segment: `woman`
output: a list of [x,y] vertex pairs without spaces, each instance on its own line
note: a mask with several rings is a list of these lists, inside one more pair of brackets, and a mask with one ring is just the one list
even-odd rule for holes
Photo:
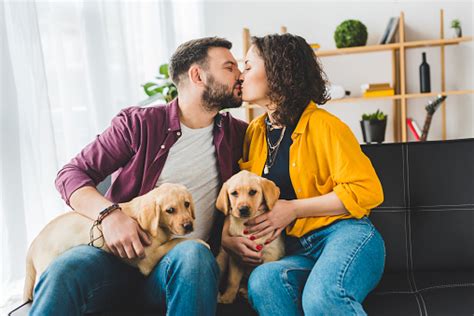
[[383,199],[382,187],[370,161],[361,150],[358,142],[348,127],[339,119],[317,106],[325,103],[328,99],[325,76],[312,49],[302,37],[288,34],[252,38],[252,45],[245,59],[245,69],[242,75],[242,96],[244,101],[260,105],[267,112],[250,123],[246,134],[243,157],[240,163],[240,167],[272,180],[282,189],[280,199],[271,211],[247,222],[249,241],[223,233],[223,246],[241,258],[244,263],[255,265],[260,264],[259,245],[254,245],[251,241],[263,235],[274,232],[268,243],[283,232],[286,236],[286,256],[280,260],[257,266],[250,276],[248,286],[249,302],[262,315],[365,315],[362,304],[366,296],[377,284],[382,276],[385,258],[385,251],[383,239],[367,217],[371,209],[382,203]]

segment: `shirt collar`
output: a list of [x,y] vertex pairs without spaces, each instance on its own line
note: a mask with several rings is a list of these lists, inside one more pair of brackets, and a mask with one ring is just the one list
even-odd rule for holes
[[[167,111],[166,109],[167,114],[168,130],[170,132],[179,131],[181,130],[181,126],[179,116],[179,105],[178,98],[176,98],[170,102],[167,106]],[[222,126],[222,118],[228,114],[226,113],[219,113],[215,116],[214,121],[214,125],[221,129]]]

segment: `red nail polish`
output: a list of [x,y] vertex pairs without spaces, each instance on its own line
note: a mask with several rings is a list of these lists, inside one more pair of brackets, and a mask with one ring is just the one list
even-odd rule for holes
[[254,239],[255,241],[255,236],[252,235],[252,237],[251,235],[249,239],[253,241]]
[[266,240],[264,244],[266,245],[270,243],[271,242],[267,240],[267,242]]
[[244,230],[243,233],[243,234],[247,235],[249,233],[248,230]]
[[263,249],[263,246],[261,245],[257,245],[256,248],[259,252],[260,251]]

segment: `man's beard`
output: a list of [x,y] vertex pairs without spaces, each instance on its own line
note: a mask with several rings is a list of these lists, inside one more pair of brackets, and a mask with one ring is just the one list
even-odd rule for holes
[[203,93],[202,98],[202,102],[203,106],[206,110],[211,111],[217,110],[218,111],[229,108],[236,108],[242,106],[242,102],[241,93],[237,98],[234,94],[234,90],[240,85],[240,81],[236,81],[231,91],[229,91],[227,86],[217,82],[212,76],[209,76],[208,83]]

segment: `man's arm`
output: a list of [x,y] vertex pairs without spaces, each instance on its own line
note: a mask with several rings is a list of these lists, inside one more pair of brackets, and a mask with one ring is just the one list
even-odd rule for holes
[[[135,137],[137,132],[133,129],[140,125],[133,121],[129,108],[120,112],[112,121],[112,125],[86,147],[59,172],[56,181],[56,185],[64,200],[76,211],[92,219],[96,219],[100,211],[113,204],[96,190],[95,186],[110,174],[127,163],[133,155],[138,141]],[[149,237],[143,232],[135,221],[119,210],[115,210],[103,220],[102,225],[105,242],[112,252],[118,256],[131,259],[144,254],[142,242],[149,245]]]

